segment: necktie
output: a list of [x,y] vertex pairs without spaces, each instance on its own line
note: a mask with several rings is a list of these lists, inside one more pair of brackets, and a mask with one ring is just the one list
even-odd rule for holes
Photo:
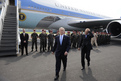
[[60,35],[60,45],[62,45],[62,35]]
[[87,35],[85,35],[85,38],[87,38]]
[[25,38],[25,34],[24,32],[24,36]]

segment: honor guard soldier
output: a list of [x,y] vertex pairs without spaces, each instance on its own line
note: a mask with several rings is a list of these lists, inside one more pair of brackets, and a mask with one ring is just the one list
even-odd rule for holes
[[110,32],[108,35],[108,44],[110,44],[111,34]]
[[40,41],[40,52],[42,52],[41,50],[43,47],[43,52],[45,52],[45,38],[44,29],[43,29],[41,34],[39,35]]
[[67,33],[67,37],[68,35],[71,39],[70,31],[68,31]]
[[73,39],[74,29],[71,35],[71,49],[73,46]]
[[76,48],[77,38],[77,36],[75,30],[73,36],[72,34],[73,40],[73,48]]
[[45,38],[45,49],[46,51],[47,43],[47,35],[46,30],[44,30]]
[[105,44],[104,43],[104,34],[105,33],[101,32],[101,45]]
[[33,33],[31,34],[32,42],[32,48],[31,53],[33,50],[35,44],[36,52],[37,50],[37,43],[38,33],[37,35],[36,30],[33,30]]
[[80,44],[82,34],[78,31],[77,34],[77,46],[79,49],[79,42]]
[[67,33],[67,37],[68,35],[70,39],[70,42],[72,42],[71,39],[71,35],[69,30]]
[[58,30],[55,36],[55,37],[59,35],[59,31]]
[[97,32],[98,37],[97,40],[98,45],[100,45],[100,32]]
[[53,40],[54,36],[52,30],[50,30],[50,34],[48,36],[48,53],[50,50],[50,46],[51,48],[51,52],[53,48]]

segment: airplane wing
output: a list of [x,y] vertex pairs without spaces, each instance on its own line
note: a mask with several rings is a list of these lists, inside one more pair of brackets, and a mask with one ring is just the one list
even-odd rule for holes
[[68,22],[68,25],[79,28],[88,28],[86,27],[91,28],[100,28],[98,27],[103,28],[104,28],[112,21],[114,21],[121,20],[121,19],[96,19],[92,20],[73,20]]
[[92,28],[96,29],[103,28],[104,31],[105,29],[107,33],[111,33],[113,37],[114,36],[118,36],[121,35],[121,19],[99,19],[97,20],[72,20],[68,22],[68,26],[69,25],[73,27],[80,28],[90,28],[94,29]]

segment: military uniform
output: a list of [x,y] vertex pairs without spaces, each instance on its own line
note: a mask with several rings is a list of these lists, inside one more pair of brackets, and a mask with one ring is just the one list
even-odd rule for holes
[[43,48],[43,52],[45,52],[45,35],[46,34],[42,33],[39,35],[40,41],[40,53],[42,48]]
[[71,36],[71,47],[73,47],[73,34],[75,33],[72,33]]
[[76,45],[77,41],[77,35],[75,34],[72,35],[73,39],[73,47],[76,48],[76,47],[77,43]]
[[79,48],[79,42],[80,44],[82,34],[78,34],[77,37],[77,48]]
[[37,42],[38,34],[37,33],[33,33],[31,34],[32,40],[32,52],[33,50],[34,45],[35,43],[36,52],[37,50]]
[[45,32],[45,49],[46,51],[47,43],[47,34]]
[[49,34],[48,37],[48,51],[50,51],[50,46],[51,48],[51,52],[53,48],[53,41],[54,35],[53,34]]
[[99,46],[100,44],[101,46],[101,34],[98,34],[97,42]]
[[70,32],[69,30],[67,33],[67,35],[70,39],[71,42],[71,37]]

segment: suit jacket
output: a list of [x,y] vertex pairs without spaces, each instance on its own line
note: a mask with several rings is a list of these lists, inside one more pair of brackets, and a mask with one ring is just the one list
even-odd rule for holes
[[64,35],[63,38],[62,45],[60,45],[60,35],[58,36],[56,36],[55,41],[55,43],[52,51],[55,52],[55,53],[57,56],[64,55],[65,51],[69,52],[70,46],[70,38],[68,36]]
[[85,35],[82,35],[81,40],[79,44],[79,48],[80,46],[82,50],[85,46],[87,49],[87,50],[91,50],[92,48],[91,42],[91,38],[94,37],[92,33],[89,31],[86,38]]
[[27,45],[28,43],[28,41],[29,37],[27,33],[25,33],[25,37],[23,34],[24,33],[20,34],[21,44],[25,44],[24,43],[25,40]]

